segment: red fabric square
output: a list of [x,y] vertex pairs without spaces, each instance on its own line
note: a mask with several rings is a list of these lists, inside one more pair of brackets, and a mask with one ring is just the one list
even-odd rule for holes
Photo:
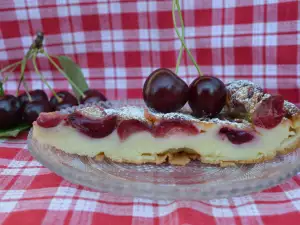
[[122,29],[138,29],[139,27],[139,18],[137,13],[123,13],[125,14],[121,14],[122,25]]
[[207,26],[212,25],[212,10],[210,9],[206,9],[202,10],[196,9],[194,13],[195,17],[195,26]]
[[253,23],[253,7],[248,6],[246,7],[236,7],[235,10],[235,16],[234,14],[235,19],[235,23],[238,24],[249,24]]
[[201,65],[212,65],[212,49],[208,48],[200,48],[202,49],[197,49],[196,55],[197,61],[198,64]]
[[141,65],[141,56],[140,52],[126,52],[125,51],[124,56],[126,67],[140,67]]
[[60,34],[61,32],[60,27],[60,23],[59,18],[46,18],[42,19],[43,32],[44,31],[46,35],[49,34]]
[[15,21],[1,21],[1,18],[0,20],[0,33],[2,33],[3,38],[10,38],[17,37],[21,36],[20,31],[19,23]]
[[281,94],[284,98],[285,100],[295,103],[300,102],[300,90],[295,87],[295,89],[283,89],[279,88],[278,90],[278,94]]
[[299,6],[299,1],[292,1],[290,2],[283,2],[278,4],[278,19],[279,21],[294,20],[299,20],[299,14],[298,10]]
[[82,22],[83,30],[87,31],[91,31],[98,30],[100,29],[99,16],[97,15],[86,15],[82,16]]
[[[160,11],[155,14],[156,13],[151,13],[149,16],[151,22],[151,17],[156,15],[156,23],[150,22],[153,28],[165,29],[168,28],[174,28],[173,20],[172,19],[172,15],[170,11]],[[154,24],[155,26],[154,28],[153,26]],[[179,28],[179,23],[178,26]]]
[[297,59],[298,51],[297,46],[278,46],[277,49],[277,64],[297,64]]
[[36,176],[29,186],[28,189],[49,188],[47,187],[56,187],[60,186],[60,182],[61,183],[63,179],[59,176],[53,173],[49,173],[51,174],[38,175]]
[[235,63],[240,65],[245,64],[251,64],[253,63],[252,50],[253,52],[252,47],[238,47],[234,48],[234,53]]
[[30,214],[35,216],[29,216],[28,217],[29,213],[28,211],[24,211],[14,212],[10,213],[2,225],[12,225],[16,224],[29,225],[38,225],[42,224],[44,219],[45,215],[47,212],[46,210],[32,210],[31,212],[30,210]]
[[97,52],[90,52],[87,56],[88,67],[93,68],[104,67],[103,55],[100,51],[99,53]]
[[161,51],[160,54],[161,67],[172,68],[170,67],[175,67],[176,65],[176,60],[177,60],[176,56],[173,51]]

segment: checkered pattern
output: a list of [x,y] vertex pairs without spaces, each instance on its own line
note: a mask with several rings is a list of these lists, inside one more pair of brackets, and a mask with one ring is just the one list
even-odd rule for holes
[[[0,68],[20,59],[29,47],[36,30],[43,30],[46,36],[45,48],[50,55],[69,55],[81,66],[90,86],[101,90],[110,99],[140,98],[142,85],[146,77],[156,68],[163,67],[174,69],[180,45],[173,28],[170,0],[53,0],[0,0]],[[160,224],[229,224],[297,224],[300,217],[300,175],[282,185],[259,194],[238,198],[201,202],[173,201],[152,201],[140,199],[123,198],[104,193],[99,193],[67,182],[46,169],[33,159],[25,148],[24,139],[17,139],[0,143],[0,223],[9,225],[18,224],[56,224]],[[186,29],[185,33],[187,45],[205,74],[217,76],[226,82],[235,79],[250,79],[272,93],[282,93],[286,99],[300,104],[300,0],[182,0],[181,5],[183,10]],[[71,88],[66,81],[49,63],[45,58],[41,57],[38,63],[40,68],[50,85],[57,90]],[[179,76],[189,83],[197,76],[197,72],[185,52],[179,70]],[[29,64],[25,76],[31,88],[46,88]],[[9,74],[9,80],[5,85],[6,91],[15,93],[19,72]]]

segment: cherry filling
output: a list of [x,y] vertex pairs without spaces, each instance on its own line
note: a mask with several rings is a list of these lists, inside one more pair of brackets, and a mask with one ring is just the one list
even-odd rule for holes
[[219,132],[220,135],[225,135],[232,144],[236,144],[238,145],[243,144],[249,142],[254,139],[254,136],[251,134],[245,131],[241,130],[237,130],[227,127],[222,127]]
[[45,128],[49,128],[56,127],[61,121],[65,119],[67,115],[62,115],[55,112],[53,113],[41,113],[38,118],[37,120],[37,124],[42,127]]
[[109,115],[102,118],[98,118],[94,119],[92,118],[88,118],[77,112],[73,112],[75,113],[70,114],[67,119],[69,124],[76,129],[82,133],[83,133],[88,136],[94,138],[103,138],[109,135],[113,132],[116,127],[117,123],[117,116],[115,115]]
[[284,107],[284,100],[282,96],[278,95],[273,95],[275,96],[271,96],[268,98],[263,100],[260,104],[256,109],[252,116],[252,121],[254,125],[267,129],[271,129],[277,126],[281,121],[285,114]]
[[127,139],[129,136],[135,133],[146,131],[150,132],[150,127],[145,123],[138,120],[132,119],[128,119],[130,120],[123,120],[119,125],[117,131],[120,139],[123,140]]
[[156,125],[152,131],[152,134],[156,137],[162,137],[169,136],[174,134],[183,133],[187,135],[197,135],[199,132],[199,130],[191,123],[187,121],[175,120],[163,120],[165,121],[161,121],[158,125]]

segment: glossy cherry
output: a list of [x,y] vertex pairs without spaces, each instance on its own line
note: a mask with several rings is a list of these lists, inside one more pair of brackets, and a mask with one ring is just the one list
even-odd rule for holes
[[63,101],[59,102],[55,97],[56,96],[52,96],[50,100],[50,103],[52,107],[55,111],[57,111],[70,107],[77,105],[78,105],[78,102],[76,98],[72,94],[67,91],[59,91],[61,92],[57,92],[57,94],[61,99]]
[[23,118],[23,120],[29,124],[31,124],[35,121],[36,121],[39,116],[40,113],[45,112],[51,112],[52,110],[52,108],[49,102],[44,100],[42,101],[35,101],[29,102],[25,105],[24,110],[22,114]]
[[50,128],[55,127],[63,120],[68,116],[66,115],[62,115],[56,112],[50,113],[45,113],[41,112],[39,116],[37,120],[36,120],[38,125],[44,128]]
[[238,145],[246,143],[252,141],[254,138],[255,137],[251,134],[247,132],[242,130],[238,130],[227,127],[222,127],[219,132],[220,135],[225,135],[232,144],[234,144]]
[[150,127],[145,123],[141,121],[133,119],[128,119],[130,120],[123,120],[118,126],[117,132],[121,140],[125,140],[126,139],[133,134],[139,132],[144,132],[142,131],[150,132]]
[[84,92],[85,96],[83,99],[81,96],[80,101],[81,104],[96,103],[102,101],[107,101],[107,99],[100,91],[92,89],[90,89]]
[[[32,101],[48,101],[48,97],[46,93],[45,92],[45,91],[39,89],[35,90],[29,91],[29,93],[32,99]],[[29,102],[28,95],[26,93],[22,93],[22,94],[18,96],[19,100],[20,100],[21,106],[23,106],[27,103]]]
[[195,79],[189,86],[189,100],[188,102],[193,112],[196,116],[201,117],[205,116],[210,117],[216,116],[223,108],[226,102],[226,98],[227,92],[224,83],[216,77],[208,76],[200,76]]
[[167,113],[176,111],[183,107],[186,103],[188,99],[188,86],[183,80],[170,70],[165,68],[161,68],[154,71],[149,75],[144,84],[143,89],[143,97],[146,104],[149,108],[152,108],[159,112]]
[[159,123],[159,124],[155,126],[152,132],[155,137],[162,137],[169,136],[180,133],[186,135],[197,135],[199,132],[197,128],[191,123],[187,121],[175,120],[164,120]]
[[0,129],[6,129],[10,128],[20,122],[21,118],[20,112],[21,106],[20,102],[17,98],[12,95],[6,95],[0,97]]
[[273,95],[268,98],[264,99],[261,103],[260,102],[256,109],[252,115],[252,123],[256,126],[261,127],[267,129],[271,129],[277,126],[282,120],[285,114],[284,105],[284,100],[282,96],[280,95]]
[[93,119],[91,118],[86,117],[78,112],[74,112],[68,116],[67,120],[70,125],[82,133],[92,138],[103,138],[109,135],[115,130],[117,123],[117,116],[113,115],[109,115],[102,118]]

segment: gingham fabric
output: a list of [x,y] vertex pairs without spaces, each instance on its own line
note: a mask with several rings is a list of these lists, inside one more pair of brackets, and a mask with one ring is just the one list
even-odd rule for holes
[[[55,0],[0,0],[0,68],[21,59],[31,44],[36,30],[42,30],[46,34],[45,49],[50,55],[69,55],[81,66],[91,88],[98,88],[110,99],[141,98],[142,85],[146,77],[156,68],[163,67],[174,69],[180,46],[173,27],[170,0]],[[207,201],[158,201],[118,196],[112,193],[103,193],[72,184],[56,175],[33,159],[26,148],[25,135],[11,140],[2,140],[0,144],[0,223],[5,225],[26,224],[30,225],[49,224],[58,225],[62,224],[149,225],[159,224],[182,225],[219,224],[223,225],[246,224],[300,224],[300,176],[297,176],[281,185],[257,194],[236,198]],[[250,79],[272,93],[280,93],[287,99],[296,103],[300,103],[300,1],[296,0],[181,0],[181,6],[184,14],[186,43],[205,74],[217,76],[226,82],[235,79]],[[58,90],[71,88],[66,81],[49,63],[45,58],[41,57],[38,64],[42,72],[51,86]],[[189,83],[197,76],[197,71],[185,52],[177,74]],[[34,72],[33,67],[29,64],[25,75],[30,87],[34,89],[43,88],[49,92]],[[5,86],[5,90],[10,93],[15,93],[19,71],[9,74],[9,79]]]

